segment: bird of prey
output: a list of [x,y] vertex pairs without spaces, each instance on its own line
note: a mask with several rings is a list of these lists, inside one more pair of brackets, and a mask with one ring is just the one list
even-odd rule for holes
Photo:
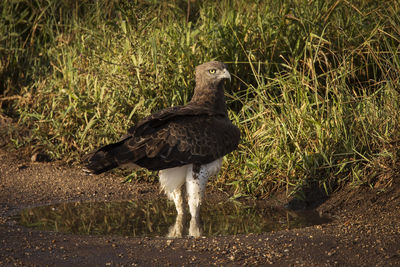
[[145,118],[129,129],[127,134],[122,137],[119,142],[113,143],[102,147],[84,156],[83,160],[86,164],[86,168],[96,175],[114,168],[127,165],[144,168],[155,171],[159,171],[159,177],[161,188],[170,199],[174,201],[178,215],[184,214],[183,199],[183,189],[185,183],[189,210],[193,220],[198,220],[200,207],[208,178],[217,174],[221,168],[223,156],[236,149],[240,139],[240,130],[229,121],[224,94],[224,81],[232,79],[225,64],[217,61],[211,61],[195,67],[196,85],[192,99],[187,105],[167,108]]

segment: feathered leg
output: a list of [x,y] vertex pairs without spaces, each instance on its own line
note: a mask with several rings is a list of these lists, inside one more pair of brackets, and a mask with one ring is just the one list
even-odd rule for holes
[[186,186],[188,198],[189,212],[190,210],[191,217],[189,229],[189,236],[198,237],[202,235],[201,227],[200,212],[200,207],[202,200],[204,196],[204,193],[208,179],[208,173],[204,166],[198,166],[194,165],[188,168],[188,173],[186,179]]
[[189,210],[192,218],[198,218],[200,214],[200,207],[204,194],[204,193],[208,179],[208,173],[207,169],[203,166],[198,166],[194,165],[189,167],[186,179],[186,185],[188,200]]
[[161,188],[166,194],[170,200],[173,200],[178,214],[183,214],[184,212],[183,200],[182,187],[185,181],[186,173],[187,173],[188,165],[167,169],[161,170],[159,173],[160,182]]
[[183,187],[181,186],[173,191],[172,193],[168,194],[168,197],[173,200],[177,211],[178,215],[180,215],[184,214],[183,197],[183,195],[182,193]]
[[188,198],[189,212],[190,210],[191,218],[189,231],[189,235],[196,237],[201,236],[201,231],[200,208],[204,195],[209,176],[215,176],[219,171],[221,167],[222,163],[222,157],[208,164],[200,165],[192,164],[188,169],[186,179],[186,186]]

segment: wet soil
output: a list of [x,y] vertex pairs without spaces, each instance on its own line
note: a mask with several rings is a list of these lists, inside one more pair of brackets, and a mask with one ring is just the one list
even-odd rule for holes
[[[84,266],[142,266],[165,265],[173,266],[196,265],[204,266],[213,265],[229,266],[248,265],[309,266],[400,266],[400,188],[397,177],[391,187],[386,189],[344,188],[334,193],[317,207],[317,211],[332,218],[330,223],[297,229],[273,231],[268,233],[213,237],[167,239],[163,237],[129,237],[114,235],[81,235],[43,231],[25,228],[14,223],[9,217],[25,208],[67,202],[93,202],[139,200],[148,201],[165,197],[159,191],[158,185],[140,182],[122,183],[123,178],[110,174],[95,176],[85,175],[79,167],[73,167],[60,162],[33,162],[16,151],[10,151],[0,145],[0,266]],[[230,194],[210,188],[207,192],[206,202],[213,203],[229,200]],[[287,203],[287,199],[280,197],[267,200],[268,205],[282,206]]]

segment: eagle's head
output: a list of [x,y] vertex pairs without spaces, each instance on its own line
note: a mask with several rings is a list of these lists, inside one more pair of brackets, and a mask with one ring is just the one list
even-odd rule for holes
[[216,61],[211,61],[200,65],[196,67],[196,83],[198,86],[205,85],[212,85],[217,86],[223,81],[227,79],[231,80],[231,76],[228,70],[227,71],[227,67],[224,63]]

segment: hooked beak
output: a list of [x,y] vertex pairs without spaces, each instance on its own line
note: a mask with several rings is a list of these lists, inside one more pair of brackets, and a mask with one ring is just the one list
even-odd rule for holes
[[228,70],[227,69],[223,69],[223,71],[220,76],[221,79],[229,79],[230,83],[231,81],[231,76]]

